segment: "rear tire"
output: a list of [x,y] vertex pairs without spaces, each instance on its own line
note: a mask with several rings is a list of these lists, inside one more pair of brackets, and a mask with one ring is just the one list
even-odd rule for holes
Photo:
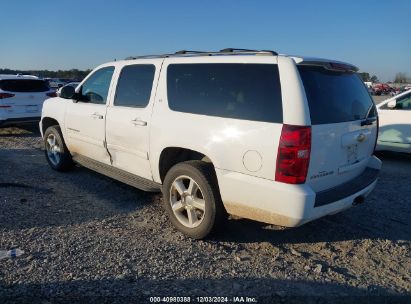
[[217,180],[213,166],[211,164],[201,161],[187,161],[173,166],[167,173],[163,185],[163,204],[173,225],[182,233],[194,239],[202,239],[216,231],[226,217],[226,213],[221,200]]
[[67,171],[71,169],[74,165],[71,155],[65,143],[59,126],[55,125],[47,128],[44,134],[45,155],[48,162],[52,169],[59,171]]

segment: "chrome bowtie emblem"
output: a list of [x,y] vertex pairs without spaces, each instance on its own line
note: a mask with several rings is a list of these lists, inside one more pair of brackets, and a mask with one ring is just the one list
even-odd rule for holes
[[366,138],[366,136],[365,135],[361,133],[361,135],[360,133],[357,137],[357,141],[359,142],[363,142]]

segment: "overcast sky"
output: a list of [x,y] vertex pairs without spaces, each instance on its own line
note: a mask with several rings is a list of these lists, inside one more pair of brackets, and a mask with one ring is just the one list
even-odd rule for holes
[[183,49],[204,50],[216,50],[228,47],[263,49],[272,49],[282,53],[331,58],[350,62],[385,81],[392,80],[396,72],[404,72],[411,77],[411,0],[380,1],[376,0],[312,1],[287,0],[283,1],[244,1],[238,0],[178,1],[131,1],[121,0],[109,1],[85,0],[55,1],[50,0],[36,1],[13,0],[2,2],[0,58],[0,68],[23,69],[88,69],[105,62],[133,55],[168,53]]

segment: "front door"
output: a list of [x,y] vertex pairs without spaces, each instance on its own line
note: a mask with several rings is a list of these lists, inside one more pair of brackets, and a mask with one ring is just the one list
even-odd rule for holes
[[391,149],[406,152],[411,150],[411,92],[403,96],[397,98],[395,108],[390,109],[385,105],[381,107],[379,112],[380,126],[380,131],[378,140],[380,145],[388,145]]
[[68,102],[66,110],[65,126],[67,135],[66,143],[70,151],[93,159],[108,164],[110,163],[110,158],[105,147],[105,137],[106,105],[113,73],[115,67],[104,67],[94,72],[82,85],[72,102]]
[[112,158],[113,166],[131,173],[148,179],[152,179],[152,175],[149,160],[149,140],[150,120],[155,89],[153,85],[154,80],[159,71],[160,65],[148,63],[144,64],[127,65],[123,67],[118,78],[117,87],[113,103],[107,109],[106,134],[107,146]]

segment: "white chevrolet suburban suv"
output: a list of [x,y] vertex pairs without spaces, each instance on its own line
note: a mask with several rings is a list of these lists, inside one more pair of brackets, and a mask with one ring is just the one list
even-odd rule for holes
[[162,191],[164,206],[173,225],[180,231],[193,238],[203,238],[220,225],[227,214],[283,226],[294,227],[329,214],[333,214],[362,202],[375,186],[381,163],[373,154],[378,132],[378,124],[375,106],[366,88],[356,73],[357,67],[337,61],[279,55],[275,52],[237,49],[225,49],[218,52],[204,52],[182,51],[169,55],[130,57],[125,60],[103,64],[92,71],[77,88],[67,87],[62,90],[61,97],[49,99],[44,103],[40,127],[46,148],[45,153],[48,162],[53,169],[61,171],[70,169],[74,162],[128,184],[147,191]]

